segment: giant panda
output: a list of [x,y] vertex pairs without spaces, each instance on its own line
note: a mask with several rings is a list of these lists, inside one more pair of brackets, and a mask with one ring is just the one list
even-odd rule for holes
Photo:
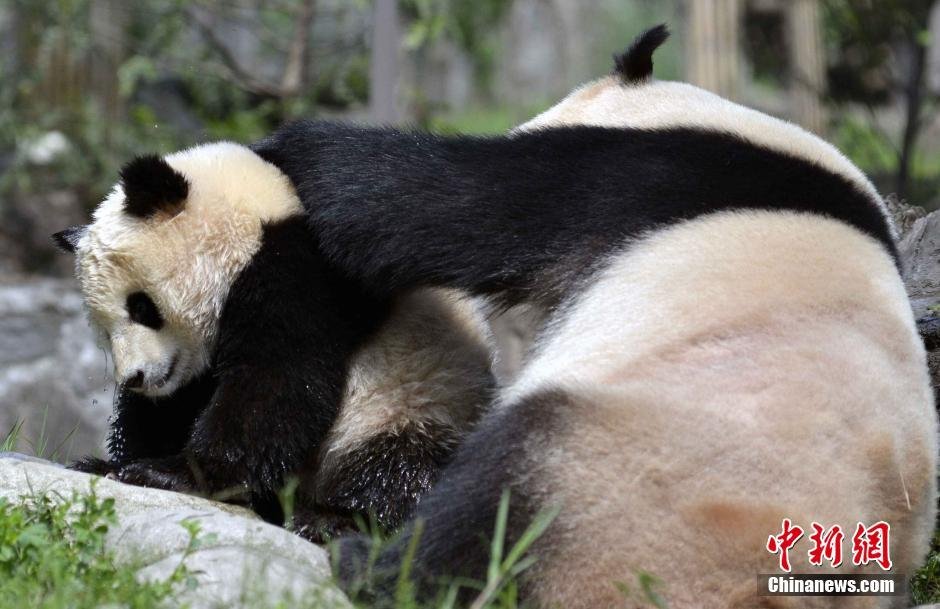
[[[369,537],[345,536],[336,547],[339,580],[352,587],[365,575],[377,597],[391,597],[409,577],[421,595],[434,596],[434,582],[451,577],[485,580],[500,497],[509,490],[506,549],[542,509],[560,510],[530,551],[537,561],[520,575],[520,601],[539,607],[583,608],[636,606],[622,594],[641,572],[665,581],[664,598],[672,608],[836,606],[843,597],[759,597],[755,574],[780,572],[767,543],[787,519],[807,529],[812,521],[849,530],[842,548],[848,558],[855,523],[890,524],[890,573],[906,577],[927,552],[935,517],[937,420],[922,347],[899,275],[893,229],[882,201],[869,180],[836,149],[811,133],[691,86],[652,79],[652,51],[666,39],[665,28],[653,28],[620,57],[616,74],[584,87],[534,122],[545,127],[503,137],[467,138],[306,122],[289,124],[253,148],[292,180],[323,256],[371,294],[390,296],[425,287],[445,287],[485,296],[502,305],[536,303],[549,318],[519,378],[503,390],[459,449],[398,539],[374,554]],[[827,567],[809,567],[805,545],[788,554],[795,570],[828,573]],[[855,606],[902,606],[904,597],[862,597]],[[837,573],[880,572],[875,565],[855,566],[847,559]],[[600,126],[564,126],[572,115]]]
[[[492,343],[481,307],[450,290],[424,289],[393,299],[378,299],[340,276],[318,254],[292,186],[281,172],[244,146],[216,142],[167,156],[138,158],[123,168],[120,182],[95,212],[91,224],[57,233],[57,243],[76,254],[76,270],[90,319],[113,356],[114,372],[120,388],[109,438],[109,460],[85,458],[73,467],[136,484],[243,498],[270,521],[283,518],[276,493],[289,476],[299,477],[295,505],[298,533],[316,542],[354,525],[356,516],[373,516],[381,528],[394,528],[406,517],[493,396]],[[317,342],[321,328],[328,328],[335,340]]]

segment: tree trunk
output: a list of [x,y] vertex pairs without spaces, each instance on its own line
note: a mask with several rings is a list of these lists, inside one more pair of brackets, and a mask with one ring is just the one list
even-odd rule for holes
[[691,83],[729,98],[734,99],[737,95],[739,76],[739,50],[738,43],[740,27],[741,7],[739,0],[687,0],[686,8],[688,39],[686,46],[686,55],[687,77]]
[[926,65],[927,47],[913,37],[909,43],[910,62],[907,80],[904,91],[905,99],[905,125],[899,154],[896,181],[896,193],[898,198],[904,200],[908,196],[911,163],[920,127],[921,111],[924,99],[924,78]]
[[289,49],[280,87],[284,92],[293,92],[300,95],[304,94],[310,78],[310,47],[311,29],[313,25],[316,9],[316,0],[305,0],[299,10],[293,38]]
[[376,0],[375,5],[370,70],[370,91],[369,100],[370,114],[373,121],[386,124],[393,124],[399,121],[397,102],[397,88],[400,63],[400,26],[396,0]]
[[791,113],[794,120],[805,128],[818,134],[823,132],[825,125],[825,118],[819,97],[824,88],[825,68],[819,10],[819,3],[815,0],[794,0],[786,6],[787,44],[793,77],[790,86]]
[[[119,91],[118,70],[127,57],[127,33],[129,29],[131,5],[125,5],[119,0],[98,0],[90,4],[89,13],[89,24],[92,43],[90,51],[90,76],[91,94],[105,115],[107,126],[119,125],[124,119],[124,104]],[[110,138],[110,127],[107,136]]]

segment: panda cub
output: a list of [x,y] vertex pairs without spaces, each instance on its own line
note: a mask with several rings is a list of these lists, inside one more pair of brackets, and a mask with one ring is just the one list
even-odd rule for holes
[[[797,127],[685,84],[652,80],[652,51],[667,38],[663,27],[646,32],[619,60],[617,74],[581,88],[533,123],[546,127],[505,137],[469,138],[302,122],[286,126],[254,148],[293,181],[322,254],[370,294],[392,296],[424,287],[456,288],[506,304],[535,303],[549,313],[530,359],[462,443],[398,541],[382,549],[373,565],[369,538],[349,536],[338,545],[339,577],[347,584],[371,573],[374,594],[391,598],[405,576],[414,579],[420,593],[432,596],[442,575],[487,580],[491,536],[503,490],[511,494],[505,547],[511,547],[540,510],[558,508],[558,516],[530,549],[538,560],[520,576],[520,601],[536,607],[594,608],[629,605],[622,588],[643,571],[666,581],[665,600],[674,609],[769,607],[758,595],[754,574],[778,572],[779,557],[768,551],[768,536],[779,534],[784,518],[803,527],[889,523],[890,574],[908,577],[927,552],[936,513],[937,419],[922,346],[899,274],[894,232],[882,201],[869,180],[831,145]],[[774,597],[774,607],[842,606],[844,598]],[[810,565],[805,550],[789,554],[795,571],[829,572]],[[837,573],[881,572],[880,566],[844,562]],[[859,606],[897,606],[901,597],[864,597]],[[852,556],[847,535],[842,555]]]
[[[219,392],[217,377],[231,357],[222,358],[217,336],[246,331],[247,325],[278,315],[276,298],[263,302],[269,314],[256,313],[236,327],[238,300],[257,292],[250,275],[282,277],[289,267],[267,251],[275,247],[275,224],[297,222],[297,197],[282,175],[239,145],[213,143],[161,159],[149,157],[132,162],[123,170],[122,180],[96,213],[93,224],[63,231],[55,236],[61,248],[77,254],[76,265],[92,318],[112,352],[120,388],[108,441],[109,461],[85,458],[74,467],[136,483],[183,491],[219,489],[210,479],[215,473],[203,463],[199,480],[174,479],[166,470],[178,465],[191,443],[194,425],[211,401],[233,394]],[[351,516],[373,514],[384,528],[397,527],[410,512],[494,394],[490,364],[494,347],[480,301],[447,289],[420,289],[394,298],[393,304],[370,307],[386,318],[382,323],[369,314],[353,321],[351,334],[361,343],[345,363],[339,408],[318,413],[318,426],[296,451],[310,456],[296,457],[264,481],[245,479],[253,507],[274,522],[281,518],[274,494],[286,472],[301,475],[300,533],[316,542],[350,524]],[[258,327],[261,339],[222,342],[229,349],[264,350],[263,340],[271,341],[270,370],[280,365],[303,365],[291,353],[281,335]],[[294,397],[282,413],[272,401],[284,398],[276,390],[269,395],[271,417],[290,417],[291,408],[318,408],[319,400],[335,400],[335,392],[309,396],[292,388],[286,373],[278,390]],[[238,458],[251,459],[250,451],[261,446],[246,429]],[[187,336],[188,348],[173,351],[166,336]],[[255,372],[256,394],[265,395],[265,374]],[[512,320],[536,326],[540,311]],[[173,275],[153,270],[169,261],[176,270]],[[258,228],[233,230],[233,218]],[[134,269],[101,260],[134,260]],[[354,302],[369,302],[367,297],[354,291],[347,297]],[[214,252],[205,251],[204,242],[216,242]],[[289,423],[277,431],[290,434]],[[306,384],[303,373],[294,382]],[[163,232],[177,236],[165,241]],[[229,477],[234,489],[242,485]]]
[[[76,270],[91,321],[111,350],[120,390],[108,440],[109,461],[87,458],[74,467],[136,484],[212,494],[244,491],[252,506],[271,521],[282,518],[276,494],[289,474],[300,476],[297,507],[305,536],[316,541],[352,523],[353,516],[373,514],[382,527],[395,527],[409,514],[492,396],[491,349],[486,322],[477,306],[446,289],[419,290],[396,299],[379,299],[339,274],[321,257],[292,185],[278,169],[244,146],[218,142],[167,156],[137,158],[122,169],[120,182],[95,212],[91,224],[57,233],[57,243],[76,254]],[[326,332],[335,340],[317,341]]]

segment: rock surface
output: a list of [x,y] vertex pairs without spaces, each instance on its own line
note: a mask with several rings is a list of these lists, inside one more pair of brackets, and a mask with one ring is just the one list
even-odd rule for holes
[[62,461],[92,453],[103,454],[105,431],[112,408],[113,388],[110,363],[104,350],[97,347],[82,308],[82,301],[73,281],[44,279],[12,283],[0,283],[0,441],[17,421],[23,421],[20,449],[43,454]]
[[[186,558],[186,566],[197,578],[198,584],[193,590],[185,590],[177,600],[197,609],[269,606],[286,599],[287,606],[320,607],[327,609],[351,607],[347,600],[328,582],[330,567],[326,551],[282,529],[262,522],[245,509],[176,493],[130,486],[111,480],[98,478],[95,488],[97,496],[114,498],[119,521],[108,533],[108,544],[119,563],[141,565],[141,578],[165,578],[177,567],[189,542],[189,533],[179,524],[186,519],[198,522],[203,543]],[[73,491],[87,491],[93,477],[41,460],[11,453],[0,453],[0,496],[10,498],[53,490],[67,496]]]
[[[935,391],[940,392],[940,210],[922,216],[920,208],[905,207],[901,204],[895,204],[894,213],[902,233],[899,245],[899,252],[903,267],[906,290],[911,300],[912,309],[927,350],[928,364]],[[913,220],[905,224],[903,217]]]

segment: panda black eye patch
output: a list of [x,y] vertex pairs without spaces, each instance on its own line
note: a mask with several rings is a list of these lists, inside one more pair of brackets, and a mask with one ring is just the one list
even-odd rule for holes
[[163,325],[164,321],[157,307],[150,297],[145,292],[135,292],[128,295],[126,302],[126,306],[130,319],[134,322],[156,330],[160,329]]

